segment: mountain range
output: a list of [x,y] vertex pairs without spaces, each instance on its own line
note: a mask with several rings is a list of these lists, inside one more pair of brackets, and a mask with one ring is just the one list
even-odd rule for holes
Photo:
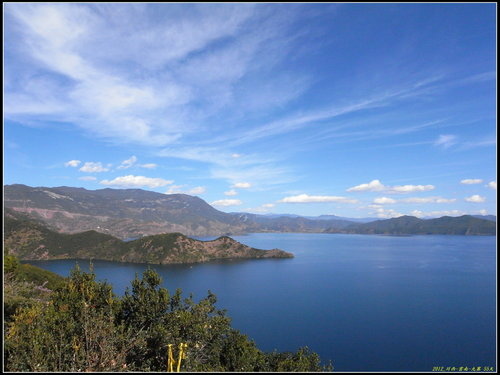
[[470,215],[464,215],[459,217],[453,217],[445,216],[433,219],[421,219],[411,216],[402,216],[385,220],[380,220],[368,223],[352,224],[340,230],[336,228],[330,228],[325,232],[332,233],[365,234],[411,235],[438,234],[463,235],[496,235],[496,224],[494,221],[477,218]]
[[437,219],[422,219],[406,216],[385,220],[371,218],[353,219],[340,217],[333,215],[323,215],[316,217],[304,217],[296,215],[260,215],[248,213],[224,213],[214,208],[200,198],[184,194],[165,194],[137,189],[109,189],[90,190],[72,187],[34,187],[18,184],[4,186],[4,206],[18,212],[22,212],[43,223],[56,232],[77,233],[91,230],[111,235],[120,239],[137,238],[145,236],[165,233],[178,232],[188,236],[229,235],[257,232],[373,233],[382,234],[441,234],[496,235],[496,217],[491,215],[482,217],[465,215],[461,217],[445,217]]

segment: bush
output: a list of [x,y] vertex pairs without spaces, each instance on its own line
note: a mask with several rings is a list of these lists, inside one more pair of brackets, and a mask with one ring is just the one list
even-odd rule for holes
[[230,320],[223,311],[215,308],[216,296],[209,291],[208,296],[196,304],[191,297],[183,299],[181,289],[171,296],[167,289],[161,287],[161,278],[152,270],[145,271],[140,279],[136,276],[123,298],[117,298],[113,293],[110,285],[104,282],[96,282],[94,273],[84,273],[77,266],[62,287],[52,293],[48,302],[37,301],[19,308],[8,325],[5,341],[6,370],[11,371],[167,371],[169,344],[173,345],[174,359],[178,359],[178,348],[181,343],[188,344],[180,367],[184,371],[312,371],[332,370],[320,366],[319,356],[305,348],[300,349],[295,353],[263,353],[247,337],[231,327]]

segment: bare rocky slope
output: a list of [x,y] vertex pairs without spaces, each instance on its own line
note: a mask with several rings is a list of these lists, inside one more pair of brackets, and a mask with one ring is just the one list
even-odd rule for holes
[[76,233],[88,230],[94,230],[112,235],[122,239],[169,232],[180,232],[186,235],[216,235],[245,232],[248,226],[236,217],[217,210],[199,198],[183,194],[164,194],[136,189],[111,189],[87,190],[82,188],[64,187],[49,188],[43,187],[31,187],[23,185],[6,185],[4,189],[4,205],[16,211],[25,213],[44,222],[50,227],[59,231],[69,233]]
[[23,212],[45,223],[54,230],[67,233],[76,233],[88,230],[93,230],[124,239],[171,232],[179,232],[189,236],[222,235],[239,234],[251,232],[321,232],[329,228],[341,228],[353,223],[346,220],[340,220],[333,218],[329,220],[314,220],[301,217],[280,216],[276,217],[242,213],[225,213],[217,210],[200,198],[183,194],[165,194],[137,189],[109,189],[89,190],[71,187],[32,187],[16,184],[4,186],[4,206],[19,212]]

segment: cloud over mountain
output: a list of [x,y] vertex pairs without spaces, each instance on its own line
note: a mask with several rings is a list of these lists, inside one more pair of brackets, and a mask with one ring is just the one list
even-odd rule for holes
[[160,178],[151,178],[143,176],[128,175],[126,176],[117,177],[112,180],[101,180],[100,184],[109,186],[128,187],[146,187],[155,188],[165,186],[173,183],[173,180],[167,180]]

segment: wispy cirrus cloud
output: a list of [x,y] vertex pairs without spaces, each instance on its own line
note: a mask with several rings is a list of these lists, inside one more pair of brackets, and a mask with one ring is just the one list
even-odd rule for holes
[[140,167],[148,169],[155,169],[158,165],[154,163],[147,163],[145,164],[141,164]]
[[251,208],[246,209],[245,211],[249,212],[262,213],[267,213],[276,206],[272,203],[268,203],[260,206],[259,207]]
[[440,135],[434,142],[435,145],[444,148],[442,149],[447,149],[456,144],[457,144],[458,140],[456,135],[452,135],[449,134],[445,135]]
[[137,162],[137,158],[136,156],[132,156],[132,157],[123,161],[117,168],[118,169],[127,169],[131,167]]
[[231,186],[232,188],[245,189],[250,188],[252,185],[248,182],[237,182]]
[[[19,6],[11,4],[6,8],[10,22],[22,27],[24,31],[20,36],[23,47],[21,56],[15,62],[23,61],[26,69],[17,69],[19,81],[27,84],[6,88],[6,116],[23,121],[35,121],[43,113],[45,119],[71,122],[95,135],[121,143],[132,143],[159,146],[171,145],[171,149],[158,154],[212,163],[209,176],[233,181],[250,176],[261,185],[294,181],[292,168],[279,166],[271,161],[259,161],[249,156],[250,168],[240,169],[245,163],[243,155],[231,149],[275,136],[292,132],[349,114],[354,114],[424,95],[439,79],[420,78],[362,96],[352,97],[347,103],[334,101],[317,109],[297,110],[293,113],[284,114],[271,121],[254,121],[244,128],[229,127],[227,122],[212,121],[231,105],[236,109],[223,117],[245,116],[242,105],[260,110],[277,108],[301,96],[313,83],[306,70],[271,70],[284,62],[289,52],[296,51],[294,41],[308,32],[296,28],[294,21],[301,13],[299,8],[291,7],[286,11],[272,12],[272,5],[266,7],[253,4],[237,5],[186,5],[190,12],[174,4],[164,7],[140,4],[100,5],[44,3]],[[207,147],[193,154],[191,145],[185,139],[187,135],[197,138]],[[39,71],[39,80],[27,78],[30,71]],[[404,131],[416,131],[430,125],[423,124]],[[382,136],[403,130],[388,129]],[[119,169],[129,169],[132,164],[122,164]],[[163,21],[159,22],[153,13],[160,14]],[[154,168],[152,162],[141,167]],[[222,160],[221,154],[227,154],[226,160]]]
[[[197,124],[213,115],[221,108],[236,102],[237,95],[245,95],[248,102],[260,101],[260,108],[277,105],[262,98],[262,91],[243,82],[244,77],[252,75],[254,80],[271,85],[275,101],[286,102],[301,94],[309,84],[301,74],[275,74],[262,80],[255,72],[266,71],[282,61],[293,46],[294,32],[292,22],[298,13],[293,11],[277,13],[271,16],[267,8],[253,4],[237,5],[226,4],[222,5],[130,4],[34,4],[7,5],[8,22],[22,29],[17,41],[23,48],[13,50],[13,65],[6,67],[11,72],[16,72],[18,85],[6,85],[6,116],[20,120],[34,121],[41,115],[48,119],[71,122],[96,135],[116,141],[152,145],[165,145],[179,140],[182,136],[201,129]],[[282,90],[285,95],[275,95],[275,90]],[[33,71],[39,72],[38,78],[34,78]],[[297,90],[289,90],[295,84]]]
[[497,142],[497,138],[495,134],[494,134],[487,137],[483,137],[478,139],[473,140],[469,140],[465,142],[463,142],[460,146],[460,150],[467,150],[477,148],[489,147],[496,146]]
[[296,178],[293,174],[292,168],[283,165],[283,155],[275,155],[268,152],[261,154],[249,154],[241,155],[237,158],[232,158],[232,152],[226,149],[228,144],[207,146],[197,146],[188,147],[184,146],[163,148],[157,152],[157,156],[184,159],[208,164],[208,168],[206,168],[210,178],[227,180],[232,185],[243,182],[248,182],[254,187],[272,186],[273,185],[294,181]]
[[121,162],[121,164],[116,168],[120,170],[123,169],[127,169],[133,167],[137,167],[149,169],[153,169],[157,167],[157,164],[153,163],[139,164],[137,163],[138,159],[135,155],[134,155],[129,158]]
[[97,180],[97,178],[93,176],[81,176],[83,177],[79,177],[78,179],[84,181],[93,181]]

